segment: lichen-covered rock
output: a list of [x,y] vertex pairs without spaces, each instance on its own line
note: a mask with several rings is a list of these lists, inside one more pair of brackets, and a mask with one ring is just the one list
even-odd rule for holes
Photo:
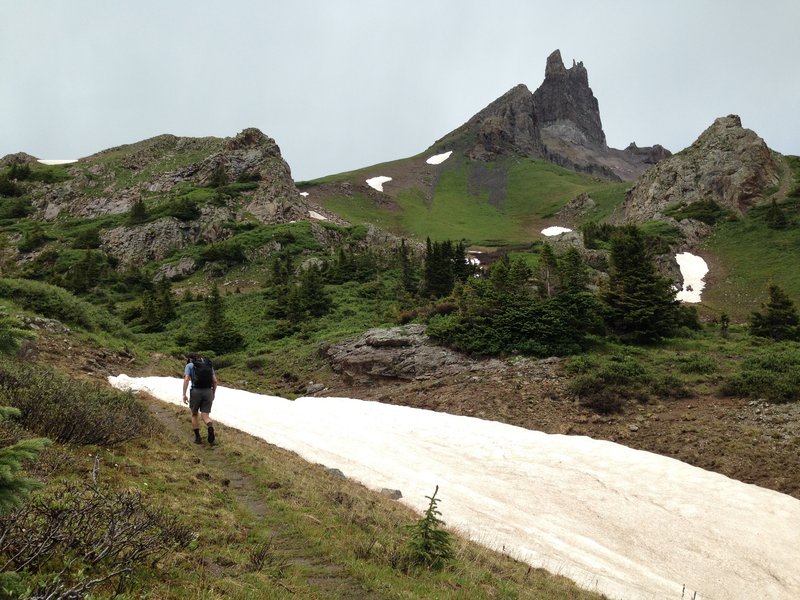
[[742,127],[740,118],[734,114],[715,120],[689,148],[659,163],[644,174],[628,192],[624,204],[624,221],[639,222],[663,217],[664,210],[682,203],[689,204],[703,200],[712,200],[736,213],[743,213],[764,196],[765,189],[780,182],[779,165],[775,155],[755,132]]
[[153,277],[154,281],[160,281],[161,279],[174,280],[183,278],[189,276],[197,270],[198,266],[196,261],[190,257],[183,257],[176,263],[163,265],[156,273]]
[[345,341],[327,348],[325,353],[333,369],[351,382],[364,383],[377,379],[391,379],[410,380],[430,377],[439,374],[452,374],[467,371],[477,371],[489,368],[497,368],[502,363],[494,359],[476,360],[458,352],[433,344],[425,333],[425,325],[414,324],[386,329],[370,329],[359,338]]
[[162,260],[175,250],[179,250],[196,241],[199,234],[199,225],[195,223],[185,223],[173,217],[168,217],[151,222],[134,226],[120,226],[101,233],[101,248],[110,255],[118,259],[121,268],[140,265],[150,261]]

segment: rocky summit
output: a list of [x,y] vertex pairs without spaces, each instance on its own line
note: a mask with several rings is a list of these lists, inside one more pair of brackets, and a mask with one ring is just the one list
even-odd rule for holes
[[767,187],[778,185],[781,180],[779,158],[756,133],[743,127],[737,114],[716,119],[698,138],[692,145],[683,151],[662,161],[641,177],[627,194],[623,207],[623,219],[631,223],[663,218],[666,209],[710,199],[736,214],[744,213],[759,200],[765,198]]
[[571,68],[565,68],[560,51],[556,49],[547,59],[544,81],[533,95],[536,113],[542,129],[547,135],[584,146],[606,147],[606,138],[602,128],[598,102],[588,84],[588,73],[582,62],[574,63]]
[[504,155],[515,154],[549,161],[564,167],[616,181],[635,179],[654,164],[672,154],[661,146],[639,147],[633,142],[624,151],[608,147],[600,116],[599,103],[589,86],[588,71],[582,62],[573,62],[572,67],[566,69],[559,50],[555,50],[547,59],[544,81],[533,94],[524,84],[519,84],[480,111],[463,125],[439,140],[431,147],[432,151],[455,149],[470,159],[480,161],[492,161]]

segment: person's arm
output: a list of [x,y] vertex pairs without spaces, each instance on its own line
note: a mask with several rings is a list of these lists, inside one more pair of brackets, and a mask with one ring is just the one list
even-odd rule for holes
[[184,404],[188,404],[187,391],[189,384],[191,380],[191,366],[190,368],[191,363],[189,363],[184,367],[183,390],[183,400]]
[[216,370],[212,371],[212,395],[215,395],[218,384],[218,379],[215,371]]

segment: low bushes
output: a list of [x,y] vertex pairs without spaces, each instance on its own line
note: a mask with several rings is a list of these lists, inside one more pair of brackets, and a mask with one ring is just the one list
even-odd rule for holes
[[678,377],[669,373],[658,373],[632,356],[624,354],[616,354],[606,358],[595,356],[582,356],[571,359],[566,368],[567,372],[574,376],[570,383],[570,391],[579,397],[581,404],[601,414],[619,413],[623,411],[626,403],[631,400],[646,402],[653,396],[666,399],[685,398],[691,395],[690,390],[685,382]]
[[134,396],[89,382],[72,379],[49,368],[25,366],[0,361],[0,405],[14,406],[21,411],[20,422],[26,429],[61,443],[102,445],[107,447],[116,445],[152,432],[153,423],[147,410]]
[[739,370],[725,381],[721,388],[723,394],[731,396],[757,399],[764,398],[773,402],[791,402],[800,400],[800,345],[787,343],[785,344],[762,349],[743,360]]
[[[0,516],[0,582],[4,597],[65,598],[84,598],[91,591],[108,593],[110,597],[123,591],[128,577],[141,569],[155,564],[157,560],[174,549],[187,547],[193,539],[191,532],[172,515],[148,505],[139,493],[86,485],[69,484],[48,494],[37,497],[16,511]],[[22,577],[35,572],[36,577]]]
[[22,307],[45,317],[56,319],[70,325],[81,327],[90,331],[102,330],[126,337],[127,332],[121,321],[103,309],[77,298],[72,294],[60,287],[40,282],[24,279],[0,278],[0,297],[11,299]]

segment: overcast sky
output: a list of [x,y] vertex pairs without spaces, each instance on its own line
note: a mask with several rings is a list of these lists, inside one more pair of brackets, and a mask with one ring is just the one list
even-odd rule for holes
[[641,146],[659,143],[675,152],[689,145],[716,117],[736,113],[776,151],[800,155],[800,0],[671,0],[657,3],[643,0],[572,0],[568,3],[525,0],[219,0],[49,0],[0,0],[0,156],[22,150],[40,158],[69,159],[165,133],[186,136],[232,136],[245,127],[257,127],[277,141],[297,181],[309,179],[419,153],[519,82],[534,90],[543,80],[546,57],[559,48],[568,67],[577,59],[587,67],[609,146],[623,148],[633,140]]

